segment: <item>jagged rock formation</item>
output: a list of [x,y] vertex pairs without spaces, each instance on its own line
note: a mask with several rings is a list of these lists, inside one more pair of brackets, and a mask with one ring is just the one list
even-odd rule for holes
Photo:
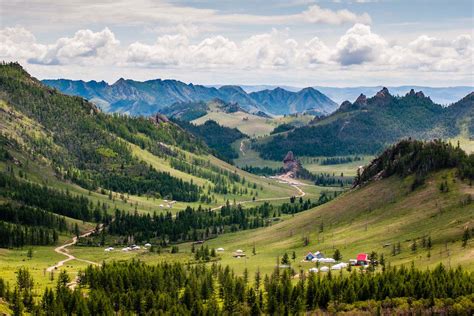
[[284,172],[288,174],[288,176],[293,177],[291,178],[296,178],[302,168],[300,161],[295,157],[292,151],[289,151],[286,155],[283,161],[284,166],[283,168]]

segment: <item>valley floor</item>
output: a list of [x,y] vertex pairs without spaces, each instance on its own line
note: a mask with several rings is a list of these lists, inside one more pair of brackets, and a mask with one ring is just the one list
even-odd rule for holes
[[[461,265],[470,270],[474,270],[474,243],[471,239],[465,248],[461,246],[461,238],[465,225],[474,221],[474,204],[461,205],[466,194],[474,194],[474,188],[455,179],[452,170],[437,173],[429,179],[425,185],[414,192],[409,191],[410,178],[404,180],[394,177],[373,183],[356,192],[347,192],[332,202],[292,216],[286,215],[278,222],[269,227],[221,235],[204,243],[211,248],[224,248],[224,251],[218,254],[218,262],[223,265],[228,265],[238,274],[244,273],[245,268],[252,276],[257,270],[266,275],[273,271],[278,260],[286,253],[291,257],[294,250],[297,259],[291,261],[291,266],[297,273],[301,270],[305,272],[316,264],[302,261],[308,252],[322,251],[328,258],[332,256],[335,249],[339,249],[345,262],[362,252],[377,252],[379,256],[383,254],[387,263],[393,265],[408,265],[412,263],[419,268],[433,267],[440,263],[450,267]],[[83,261],[71,260],[63,266],[71,275],[72,279],[80,269],[87,267],[87,261],[99,263],[115,260],[126,260],[137,259],[150,263],[165,261],[195,262],[190,243],[179,244],[179,252],[172,255],[166,248],[161,254],[151,253],[145,249],[127,252],[122,252],[119,247],[112,252],[105,252],[103,247],[70,246],[67,252]],[[34,255],[31,260],[26,257],[27,250],[0,250],[1,276],[13,283],[15,272],[22,265],[30,268],[36,281],[41,286],[54,284],[46,268],[65,258],[55,251],[53,247],[34,247]],[[422,247],[422,238],[430,236],[434,244],[431,250]],[[450,189],[446,194],[439,191],[438,186],[441,181],[448,181]],[[235,258],[231,255],[238,249],[243,250],[247,256],[242,258]],[[392,255],[392,249],[397,243],[401,243],[401,254]],[[412,244],[416,239],[418,247],[416,251],[412,251]],[[309,245],[304,245],[303,238],[309,238]],[[251,254],[254,247],[256,254]]]

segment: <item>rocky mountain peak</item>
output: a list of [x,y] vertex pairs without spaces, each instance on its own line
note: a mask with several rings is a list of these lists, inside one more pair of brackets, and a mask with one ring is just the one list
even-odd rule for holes
[[367,98],[364,94],[360,94],[360,95],[356,100],[354,103],[354,104],[361,105],[366,105],[367,103]]
[[385,98],[390,96],[389,90],[385,87],[384,87],[374,96],[377,98]]
[[345,101],[340,105],[339,110],[344,110],[342,111],[348,110],[352,107],[352,103],[349,101],[347,100]]

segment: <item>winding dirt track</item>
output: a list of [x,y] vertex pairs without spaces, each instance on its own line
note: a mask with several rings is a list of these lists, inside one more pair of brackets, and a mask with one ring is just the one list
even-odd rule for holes
[[[242,201],[240,202],[236,202],[236,204],[241,205],[239,204],[244,204],[256,202],[274,201],[281,200],[286,200],[292,197],[290,196],[286,196],[284,197],[266,198],[251,200]],[[307,194],[298,186],[304,185],[303,184],[296,182],[293,183],[286,180],[286,178],[280,177],[275,177],[282,181],[287,183],[298,191],[298,194],[294,196],[297,197],[303,197]],[[224,206],[225,204],[218,206],[211,209],[213,211],[218,210]]]
[[[62,266],[67,262],[72,260],[76,260],[84,262],[95,265],[98,265],[98,263],[91,261],[83,259],[76,258],[75,256],[68,253],[67,247],[71,246],[77,243],[78,237],[74,236],[71,242],[65,244],[57,247],[54,250],[55,252],[63,255],[67,257],[67,258],[61,261],[60,261],[54,265],[47,268],[46,271],[49,272],[53,271]],[[79,236],[80,237],[86,237],[90,235],[94,232],[95,232],[95,229],[86,232]],[[102,230],[102,223],[99,228],[99,231]]]
[[244,140],[241,140],[240,144],[240,148],[239,149],[242,154],[242,156],[245,156],[244,147],[245,149]]

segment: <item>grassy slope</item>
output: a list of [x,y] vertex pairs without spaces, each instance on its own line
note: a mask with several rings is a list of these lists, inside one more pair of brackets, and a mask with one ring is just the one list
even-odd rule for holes
[[[339,175],[342,173],[346,176],[355,176],[359,166],[364,166],[370,163],[374,156],[361,156],[364,160],[349,162],[349,163],[329,165],[322,165],[318,162],[314,162],[313,158],[319,158],[317,157],[304,157],[300,159],[304,167],[313,173],[317,174],[320,173],[328,173],[330,174],[335,173],[335,175]],[[318,157],[321,159],[324,159],[328,157]]]
[[[264,272],[269,272],[273,269],[277,257],[294,250],[298,256],[294,268],[310,268],[312,264],[299,262],[308,251],[320,250],[331,256],[335,248],[340,249],[345,259],[354,258],[357,253],[376,251],[384,254],[390,263],[395,264],[409,263],[412,259],[420,267],[431,266],[440,262],[453,265],[462,264],[474,270],[474,242],[471,241],[466,249],[460,249],[463,227],[474,220],[474,204],[460,207],[460,200],[464,194],[474,194],[474,189],[457,181],[453,183],[452,170],[438,173],[429,179],[427,184],[414,192],[408,192],[412,179],[401,180],[396,177],[373,183],[363,189],[345,194],[332,202],[312,210],[297,215],[293,218],[267,228],[224,235],[208,242],[210,247],[223,247],[227,250],[222,256],[222,264],[228,264],[241,273],[246,266],[251,272],[259,268]],[[409,249],[413,238],[421,238],[424,234],[432,236],[434,247],[428,260],[426,250],[419,249],[416,253],[411,253]],[[402,253],[394,257],[390,256],[391,247],[384,248],[383,244],[399,242],[402,244]],[[448,180],[451,190],[447,193],[439,193],[438,184],[445,176]],[[237,249],[243,249],[249,255],[248,259],[233,259],[230,253]],[[305,247],[302,240],[303,235],[310,236],[310,245]],[[251,252],[254,242],[258,254],[252,257]],[[324,232],[319,235],[319,226],[324,221]]]
[[[209,120],[213,120],[224,126],[232,128],[236,128],[245,134],[253,137],[257,136],[266,135],[270,133],[277,125],[271,121],[273,120],[271,119],[264,118],[243,112],[228,113],[215,111],[217,112],[210,112],[204,116],[203,116],[191,122],[197,125],[202,124]],[[249,118],[245,122],[244,118]]]
[[[285,116],[280,116],[273,118],[265,118],[240,111],[233,113],[226,113],[215,108],[211,108],[209,113],[193,121],[194,124],[202,124],[209,120],[213,120],[224,126],[238,129],[243,133],[251,137],[257,137],[267,135],[277,126],[285,123],[294,125],[299,127],[307,124],[315,117],[311,115]],[[249,118],[245,122],[243,118]]]

